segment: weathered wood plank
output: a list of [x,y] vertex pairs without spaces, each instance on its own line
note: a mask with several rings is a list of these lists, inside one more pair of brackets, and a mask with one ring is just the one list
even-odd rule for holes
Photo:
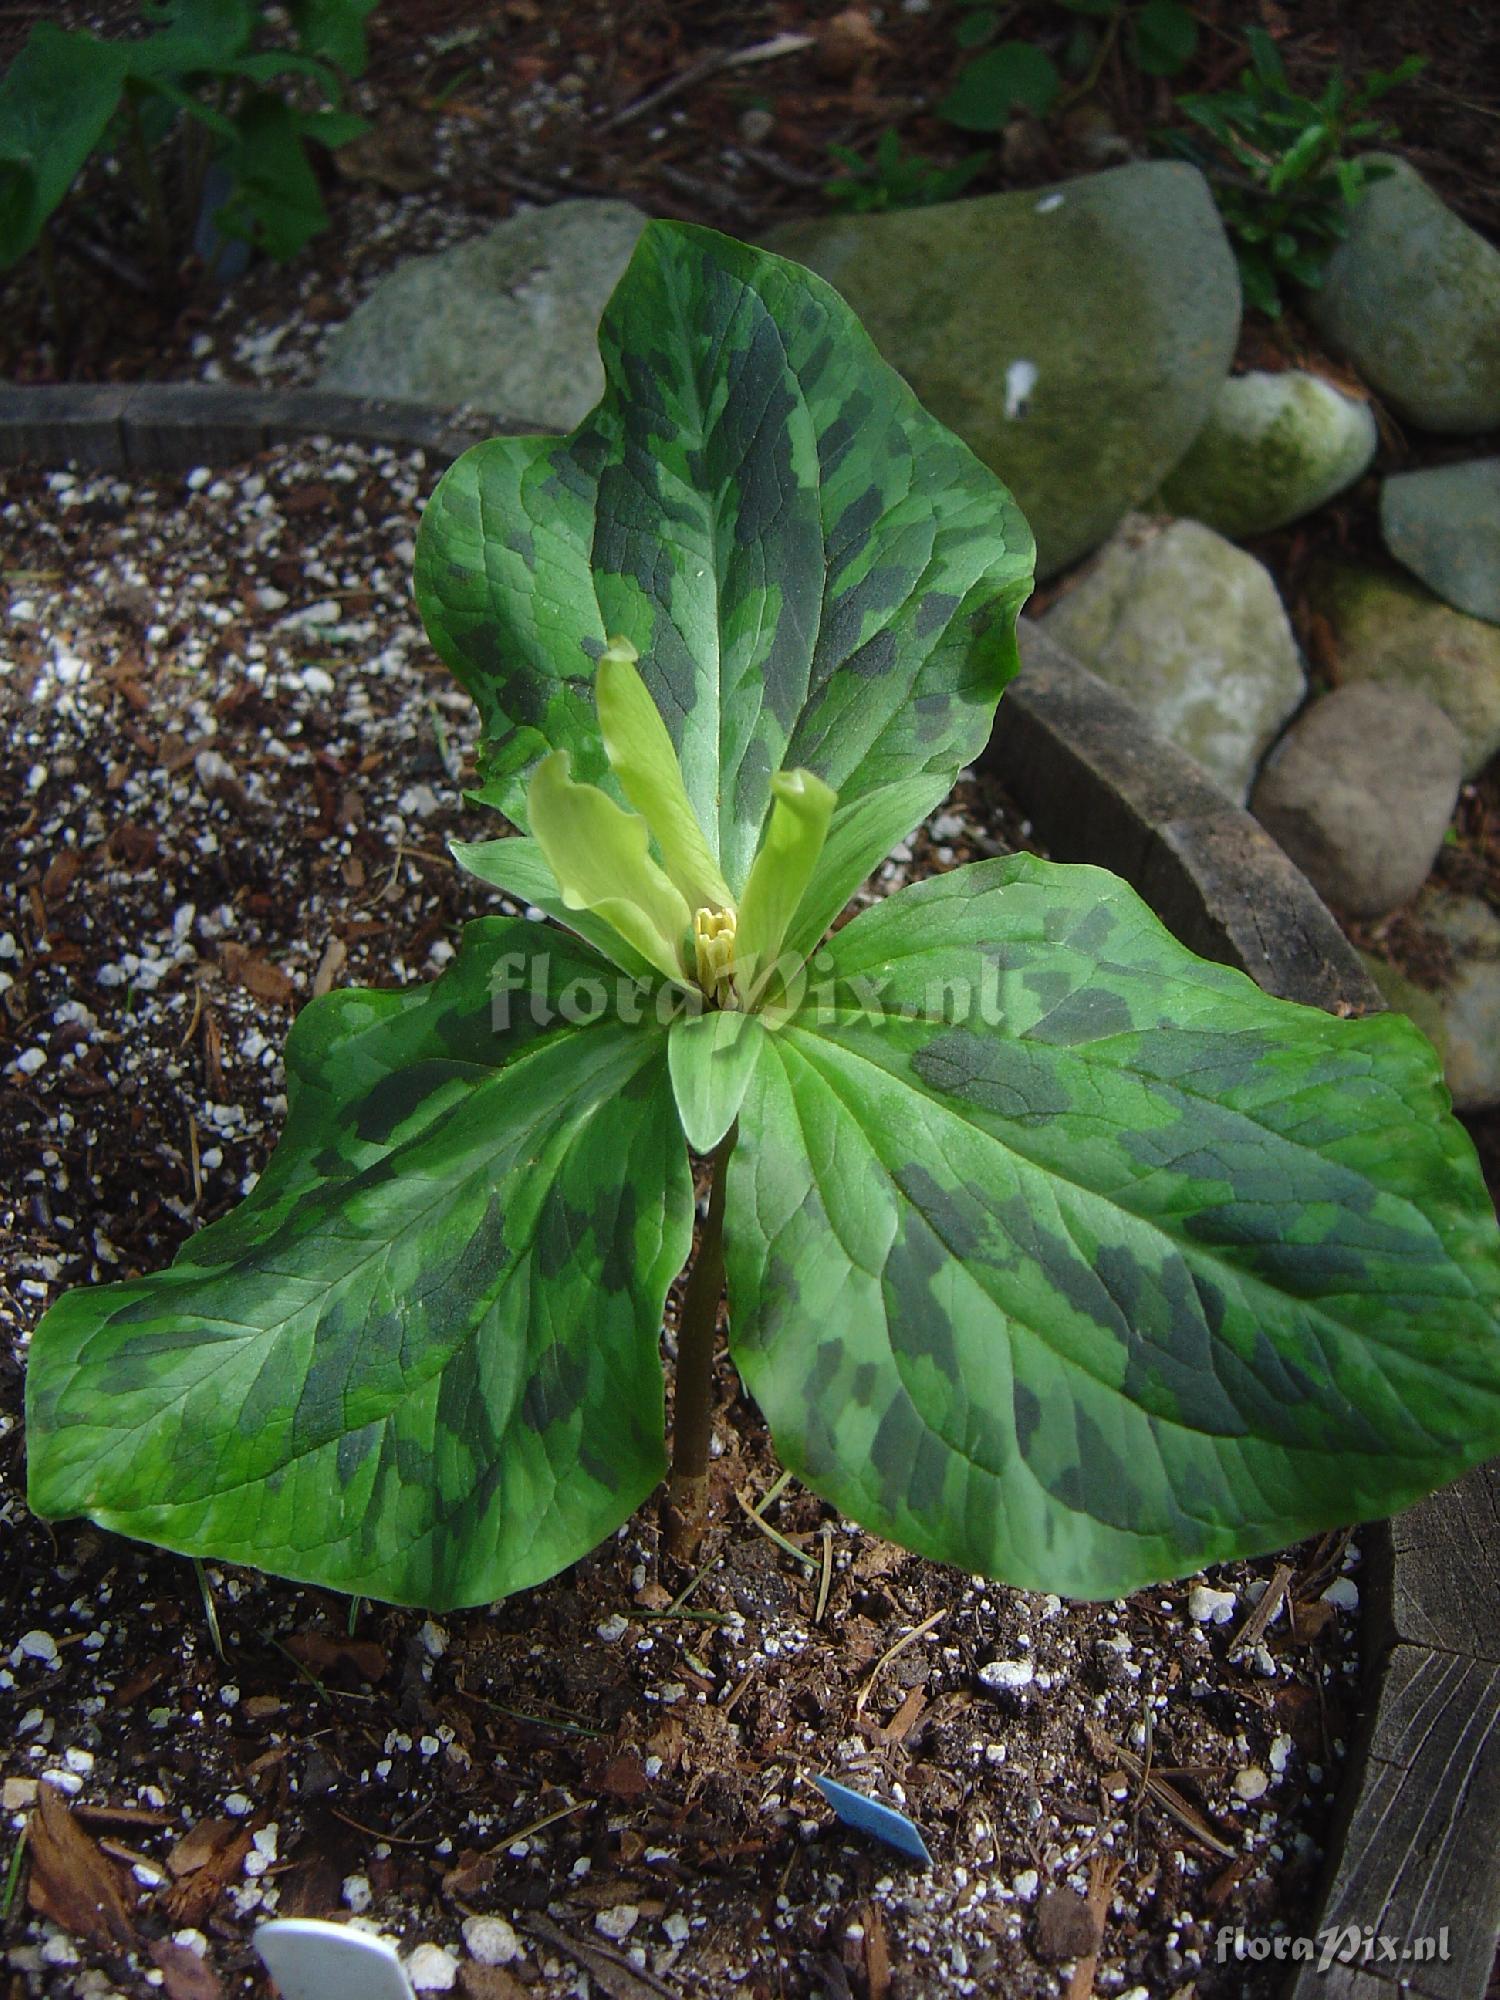
[[54,387],[19,387],[0,385],[0,464],[32,463],[54,468],[72,465],[90,471],[121,471],[127,467],[121,421],[135,391],[128,385],[65,385]]
[[[1479,2000],[1486,1990],[1500,1917],[1500,1664],[1402,1643],[1391,1651],[1380,1677],[1377,1705],[1352,1767],[1361,1773],[1343,1834],[1338,1863],[1318,1928],[1370,1927],[1402,1944],[1448,1931],[1451,1959],[1410,1970],[1411,1989],[1444,2000]],[[1292,1987],[1293,2000],[1313,2000],[1328,1988],[1306,1970]]]
[[1389,1615],[1394,1638],[1500,1664],[1500,1461],[1478,1470],[1393,1520],[1390,1531],[1395,1564]]
[[168,474],[186,471],[198,466],[219,466],[253,456],[265,446],[266,434],[262,411],[263,393],[254,387],[222,384],[165,383],[140,385],[133,394],[122,418],[125,452],[129,470],[142,474]]
[[1019,623],[1023,670],[1001,702],[987,759],[1016,788],[1049,851],[1062,860],[1082,858],[1105,864],[1129,881],[1182,941],[1204,956],[1245,967],[1267,991],[1308,1004],[1376,1009],[1380,998],[1333,918],[1274,840],[1184,756],[1155,733],[1126,699],[1083,667],[1030,619]]

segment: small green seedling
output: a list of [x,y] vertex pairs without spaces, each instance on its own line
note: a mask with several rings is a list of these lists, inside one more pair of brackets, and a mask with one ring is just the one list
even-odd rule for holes
[[168,1271],[61,1298],[35,1332],[27,1389],[34,1509],[372,1597],[442,1607],[489,1601],[559,1572],[622,1525],[667,1472],[661,1339],[666,1295],[693,1248],[692,1148],[712,1158],[712,1191],[678,1321],[671,1522],[683,1547],[703,1520],[715,1326],[727,1290],[729,1351],[788,1468],[846,1515],[916,1551],[1030,1588],[1100,1598],[1406,1504],[1500,1448],[1500,1233],[1429,1045],[1398,1016],[1345,1021],[1268,997],[1240,973],[1195,958],[1109,873],[1021,856],[962,867],[889,896],[829,935],[852,893],[982,749],[1008,677],[1034,553],[1025,522],[998,480],[921,408],[830,287],[794,265],[698,228],[650,225],[602,323],[605,397],[569,438],[495,438],[452,466],[425,512],[416,593],[433,640],[480,707],[482,798],[525,832],[459,849],[464,867],[557,920],[480,919],[445,975],[423,989],[335,992],[306,1007],[289,1037],[287,1130],[250,1198],[187,1243]]
[[[13,264],[35,246],[89,158],[101,145],[119,153],[134,180],[159,265],[168,267],[175,253],[171,195],[180,195],[181,238],[191,233],[209,165],[224,175],[229,195],[214,220],[219,233],[251,237],[275,259],[293,256],[328,221],[307,144],[338,147],[367,129],[363,120],[339,108],[344,76],[360,74],[366,61],[364,25],[377,0],[291,0],[288,11],[296,47],[264,46],[262,0],[166,0],[140,9],[152,33],[114,40],[40,20],[0,82],[0,269]],[[188,137],[179,188],[170,189],[160,172],[156,148],[179,118]],[[290,88],[324,98],[325,108],[309,109],[289,95]]]
[[1421,72],[1425,59],[1411,56],[1387,73],[1374,73],[1356,86],[1336,70],[1316,100],[1292,90],[1277,46],[1261,28],[1244,31],[1250,59],[1232,90],[1208,95],[1183,95],[1176,106],[1215,142],[1216,156],[1184,134],[1168,135],[1168,145],[1206,170],[1234,245],[1247,301],[1272,317],[1280,316],[1282,287],[1289,282],[1313,289],[1322,285],[1328,255],[1348,233],[1350,214],[1374,181],[1390,174],[1390,166],[1347,151],[1393,140],[1395,128],[1369,114],[1374,103]]

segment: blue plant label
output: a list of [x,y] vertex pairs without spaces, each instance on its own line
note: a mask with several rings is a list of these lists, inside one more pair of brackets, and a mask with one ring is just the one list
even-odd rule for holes
[[818,1776],[813,1780],[840,1821],[858,1831],[869,1834],[926,1867],[933,1867],[933,1860],[920,1832],[912,1820],[895,1808],[861,1794],[828,1777]]

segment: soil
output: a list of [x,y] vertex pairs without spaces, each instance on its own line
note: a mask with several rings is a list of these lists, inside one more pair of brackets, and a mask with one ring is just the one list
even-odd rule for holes
[[[450,866],[444,844],[485,824],[460,804],[472,711],[429,652],[409,601],[410,546],[426,475],[399,454],[297,447],[235,471],[154,483],[17,472],[0,482],[9,643],[0,666],[0,805],[10,822],[0,901],[0,1206],[10,1245],[0,1297],[0,1755],[6,1996],[265,1993],[248,1937],[266,1912],[344,1916],[399,1938],[426,1976],[489,2000],[528,1994],[831,1996],[1203,1996],[1275,1992],[1280,1974],[1216,1953],[1220,1928],[1306,1930],[1341,1760],[1358,1711],[1357,1548],[1339,1540],[1209,1577],[1097,1607],[984,1586],[867,1537],[793,1485],[752,1518],[780,1477],[762,1426],[721,1366],[715,1526],[698,1577],[664,1559],[649,1514],[554,1584],[492,1609],[433,1621],[209,1564],[203,1570],[78,1524],[47,1528],[25,1513],[19,1390],[28,1330],[63,1288],[160,1267],[188,1233],[232,1207],[266,1158],[284,1107],[280,1047],[296,1008],[327,985],[430,978],[489,897]],[[833,143],[868,154],[885,129],[945,165],[973,148],[930,114],[960,63],[949,7],[902,0],[862,26],[832,0],[577,0],[384,0],[357,100],[376,125],[324,175],[332,228],[304,258],[214,289],[197,267],[153,268],[117,179],[87,178],[58,238],[66,323],[60,327],[30,259],[8,279],[0,371],[13,379],[312,381],[326,336],[397,259],[470,236],[523,202],[602,194],[746,234],[821,207]],[[1388,101],[1407,153],[1472,225],[1500,238],[1500,12],[1406,0],[1200,1],[1201,53],[1182,87],[1221,88],[1247,20],[1269,28],[1298,83],[1428,55],[1425,73]],[[1026,840],[1013,809],[983,781],[967,780],[881,886]],[[972,192],[1091,171],[1099,123],[1015,124]],[[1297,612],[1301,568],[1324,547],[1374,547],[1371,483],[1257,549]],[[935,1856],[930,1873],[839,1827],[810,1780],[822,1772],[906,1806]],[[1465,789],[1439,878],[1500,902],[1500,773]],[[1166,109],[1163,86],[1114,61],[1099,82],[1109,129],[1137,149]],[[1247,323],[1240,364],[1336,369],[1293,315]],[[119,31],[135,9],[102,1],[0,13],[0,62],[43,14]],[[1419,977],[1441,978],[1430,938],[1399,919],[1369,940]],[[1009,8],[1006,33],[1057,38],[1054,6]],[[1455,449],[1400,434],[1379,411],[1391,465]],[[1233,1646],[1267,1586],[1281,1599],[1259,1639]],[[1472,1125],[1500,1190],[1500,1113]],[[31,1811],[43,1776],[69,1807],[49,1830]],[[810,36],[749,63],[709,60]]]
[[[423,476],[397,454],[301,446],[235,470],[151,483],[21,471],[0,485],[11,645],[0,685],[0,795],[11,809],[0,917],[6,1276],[0,1292],[0,1495],[8,1546],[0,1593],[0,1776],[14,1868],[5,1890],[11,1994],[208,1996],[265,1990],[248,1937],[267,1912],[351,1916],[403,1941],[416,1969],[482,1996],[566,1993],[789,1996],[1239,1994],[1275,1989],[1253,1964],[1216,1961],[1220,1928],[1305,1930],[1357,1691],[1357,1550],[1342,1538],[1109,1605],[1064,1604],[971,1580],[870,1538],[779,1476],[763,1426],[720,1366],[714,1529],[694,1575],[664,1559],[649,1512],[555,1583],[493,1608],[435,1620],[154,1552],[80,1524],[42,1525],[24,1509],[20,1387],[28,1331],[63,1288],[160,1267],[189,1232],[233,1205],[264,1161],[284,1106],[280,1045],[297,1006],[331,982],[399,983],[432,975],[488,894],[450,866],[443,842],[482,826],[458,799],[473,739],[468,705],[424,647],[406,585]],[[1026,826],[986,781],[972,778],[885,867],[875,891],[1026,840]],[[810,1780],[823,1772],[906,1807],[935,1856],[929,1872],[838,1826]],[[31,1815],[39,1779],[71,1802],[64,1836]],[[1234,1648],[1269,1584],[1276,1615]]]

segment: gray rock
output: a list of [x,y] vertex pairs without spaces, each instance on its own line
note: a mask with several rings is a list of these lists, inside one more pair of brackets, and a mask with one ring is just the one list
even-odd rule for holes
[[1237,272],[1206,183],[1193,167],[1150,161],[1075,180],[1053,189],[993,195],[907,212],[801,220],[773,231],[767,247],[812,266],[850,301],[887,359],[902,372],[930,410],[959,434],[1012,488],[1038,539],[1040,573],[1047,576],[1102,543],[1131,506],[1154,491],[1200,430],[1232,359],[1241,315]]
[[1381,524],[1386,545],[1394,556],[1450,605],[1479,618],[1500,624],[1500,457],[1428,468],[1387,478],[1381,492]]
[[1407,689],[1367,682],[1342,687],[1313,703],[1272,750],[1253,792],[1253,811],[1330,905],[1349,916],[1380,917],[1414,897],[1425,882],[1452,816],[1462,777],[1462,740],[1446,715],[1426,698]]
[[1231,538],[1266,532],[1304,516],[1353,483],[1369,467],[1377,446],[1377,427],[1368,406],[1344,395],[1320,378],[1290,369],[1280,373],[1253,372],[1230,378],[1222,385],[1206,423],[1188,453],[1161,488],[1160,501],[1166,511],[1198,520]]
[[434,255],[406,261],[389,274],[330,339],[318,386],[336,391],[447,405],[464,404],[559,430],[571,429],[596,404],[605,383],[597,349],[598,320],[648,218],[624,202],[579,200],[514,215],[481,237]]
[[1321,562],[1313,567],[1306,584],[1309,608],[1327,620],[1333,639],[1340,682],[1372,680],[1408,687],[1425,695],[1448,715],[1464,742],[1464,776],[1475,777],[1500,746],[1500,628],[1452,609],[1408,577],[1350,564]]
[[1462,222],[1409,164],[1392,155],[1376,155],[1395,171],[1372,185],[1352,213],[1350,233],[1330,257],[1322,288],[1303,295],[1312,321],[1405,420],[1444,433],[1482,431],[1500,424],[1500,252]]
[[1305,676],[1286,614],[1268,572],[1256,560],[1196,521],[1160,523],[1132,515],[1081,580],[1040,621],[1051,637],[1134,700],[1160,733],[1197,760],[1234,800],[1243,804],[1258,760],[1305,696]]
[[1439,934],[1453,955],[1453,977],[1435,992],[1417,985],[1386,962],[1364,954],[1366,966],[1391,1008],[1408,1015],[1436,1047],[1456,1109],[1479,1111],[1500,1104],[1500,918],[1482,899],[1429,889],[1414,907],[1413,917]]

